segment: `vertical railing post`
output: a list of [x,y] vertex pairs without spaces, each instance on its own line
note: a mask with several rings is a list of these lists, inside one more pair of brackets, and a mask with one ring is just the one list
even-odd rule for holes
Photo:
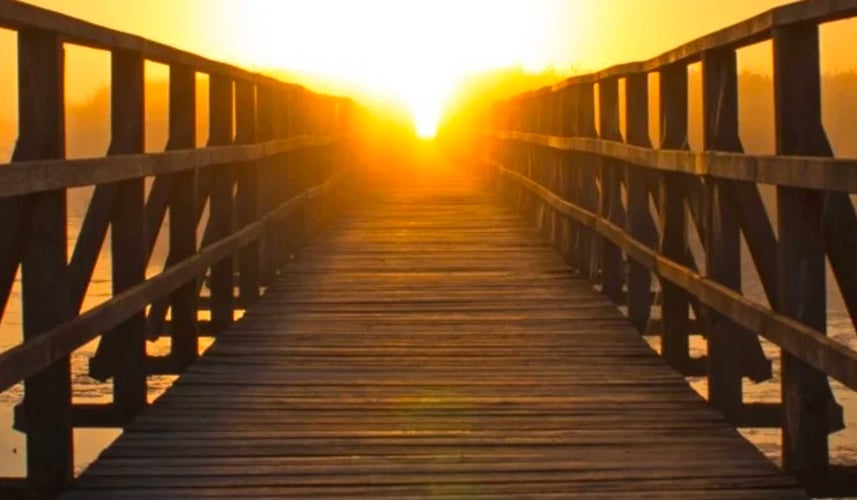
[[[687,149],[688,103],[687,66],[681,62],[662,68],[660,75],[661,149]],[[659,208],[661,223],[661,254],[674,261],[684,263],[686,259],[688,237],[682,174],[671,172],[662,172],[660,181]],[[662,356],[681,372],[687,369],[689,358],[689,344],[688,340],[689,322],[689,306],[687,297],[682,289],[666,280],[661,280],[662,300]]]
[[[509,126],[506,130],[517,132],[521,131],[521,115],[520,106],[517,100],[510,100],[507,104],[509,111]],[[506,149],[508,163],[506,166],[513,169],[517,169],[521,147],[519,141],[507,141],[507,151]],[[507,195],[511,197],[512,190],[508,189]],[[510,187],[510,183],[506,183],[506,187]]]
[[[321,184],[328,178],[331,171],[331,162],[332,154],[331,147],[325,147],[314,148],[317,160],[316,172],[308,177],[305,175],[299,175],[298,179],[304,179],[298,190],[302,190],[312,186]],[[313,234],[317,234],[324,226],[325,222],[325,207],[326,203],[324,197],[317,198],[307,206],[308,214],[313,222]],[[318,135],[323,136],[327,136],[331,134],[331,116],[332,104],[330,98],[325,96],[319,99],[318,104],[318,108],[320,124]]]
[[[300,207],[283,221],[278,230],[278,236],[281,241],[281,250],[277,260],[281,267],[286,265],[291,255],[306,241],[308,224],[307,219],[309,210],[306,205]],[[278,176],[280,185],[279,198],[284,201],[300,193],[305,187],[304,180],[307,174],[303,167],[302,160],[305,153],[300,149],[288,153],[282,156],[282,163],[279,167]],[[297,101],[294,87],[286,85],[278,89],[278,96],[279,106],[276,118],[281,128],[280,138],[285,139],[300,133],[296,130]]]
[[[275,140],[275,113],[276,100],[275,92],[270,84],[257,85],[256,141],[261,143]],[[278,157],[268,157],[258,160],[259,192],[260,213],[265,214],[273,208],[277,191],[285,188],[276,185]],[[274,231],[262,236],[259,241],[260,278],[263,286],[269,285],[276,273],[276,257],[278,253],[277,242]]]
[[[598,196],[596,180],[597,171],[592,162],[593,158],[591,154],[585,153],[578,153],[575,168],[579,173],[578,179],[579,183],[578,189],[581,206],[593,212],[598,212]],[[595,124],[595,111],[594,84],[590,82],[575,84],[577,95],[577,132],[580,137],[589,138],[597,138],[598,134]],[[585,253],[587,257],[585,273],[592,282],[598,281],[600,272],[600,255],[598,251],[598,240],[593,229],[585,228],[583,245],[585,246]]]
[[[598,213],[620,227],[624,225],[624,216],[621,203],[620,162],[604,157],[598,157],[598,163],[600,172],[601,184]],[[602,79],[599,84],[599,106],[600,138],[604,140],[622,142],[623,138],[620,129],[619,100],[618,77]],[[600,249],[600,257],[602,269],[601,278],[602,292],[617,304],[622,300],[624,274],[622,252],[617,246],[605,238],[601,238]]]
[[[209,80],[209,137],[208,146],[223,146],[231,144],[233,140],[233,82],[229,77],[218,74],[211,74]],[[213,228],[213,236],[215,241],[228,236],[233,232],[233,222],[234,200],[233,196],[234,178],[234,167],[230,164],[214,166],[210,199],[210,223]],[[212,265],[210,273],[211,317],[215,331],[219,331],[229,326],[234,321],[233,260],[230,256]]]
[[[557,112],[560,102],[560,97],[558,92],[551,90],[546,97],[547,104],[547,108],[546,112],[548,120],[547,129],[546,133],[551,136],[559,135],[560,116]],[[563,157],[560,151],[553,149],[548,149],[550,161],[550,189],[554,192],[561,193],[562,179],[562,165]],[[563,218],[557,210],[548,206],[551,216],[549,233],[551,241],[556,251],[562,252],[563,237],[562,224]]]
[[[742,148],[738,128],[738,85],[736,52],[728,48],[704,52],[702,59],[703,83],[703,140],[704,150],[740,152]],[[739,292],[741,288],[741,269],[740,238],[738,214],[728,181],[711,177],[706,180],[706,218],[705,227],[706,271],[708,277]],[[707,310],[706,327],[708,347],[707,358],[709,402],[734,422],[738,422],[742,409],[742,375],[740,338],[750,334],[714,311]]]
[[[543,183],[546,170],[545,155],[545,148],[537,144],[531,144],[531,159],[529,177],[537,182]],[[532,124],[531,133],[538,134],[542,134],[543,114],[543,107],[541,95],[531,95],[530,102],[530,107],[532,115]],[[543,218],[545,212],[542,200],[534,193],[528,192],[529,200],[532,216],[537,228],[541,231],[545,230]]]
[[[145,187],[143,177],[119,182],[111,224],[111,246],[113,293],[118,294],[144,281],[147,261],[147,244],[145,226]],[[144,61],[141,53],[116,50],[111,53],[111,140],[108,155],[136,154],[144,152]],[[146,319],[145,310],[141,310],[103,337],[105,351],[116,358],[110,361],[114,369],[114,406],[121,415],[129,417],[135,414],[145,406],[147,401],[146,358]]]
[[[19,135],[12,162],[63,158],[65,154],[64,79],[64,59],[62,42],[57,34],[36,30],[21,30],[18,35]],[[66,290],[57,288],[58,278],[66,272],[66,190],[57,190],[30,195],[27,201],[30,213],[21,268],[23,327],[24,342],[35,340],[43,333],[68,319]],[[71,409],[71,385],[69,356],[65,356],[41,372],[25,380],[25,393],[23,405],[27,435],[27,470],[29,486],[37,492],[50,496],[73,479],[73,447]]]
[[[297,190],[293,187],[296,183],[291,180],[297,175],[295,171],[295,152],[291,152],[278,156],[277,173],[277,182],[280,186],[276,193],[276,201],[274,205],[278,205],[292,196]],[[288,262],[290,254],[294,252],[298,246],[294,228],[293,215],[282,222],[279,226],[275,236],[279,241],[280,252],[273,257],[278,269],[283,269]],[[290,89],[288,85],[284,85],[276,89],[276,139],[287,139],[291,133],[291,116]]]
[[[563,135],[569,137],[579,137],[581,133],[579,114],[580,110],[579,86],[571,85],[564,88],[563,111],[565,116],[563,123]],[[589,266],[588,247],[586,240],[586,228],[581,224],[571,220],[569,239],[569,254],[577,270],[585,274]],[[580,153],[574,152],[565,153],[566,161],[566,197],[573,203],[582,206],[582,173],[580,169]]]
[[[301,89],[293,92],[290,99],[291,107],[289,114],[294,135],[310,135],[308,114],[310,110],[308,106],[307,93]],[[290,191],[295,193],[304,188],[310,175],[309,168],[313,153],[303,148],[292,153],[292,165],[294,172],[293,177],[296,181],[296,185]],[[296,245],[308,238],[311,230],[312,223],[306,210],[302,207],[293,215],[290,236]]]
[[[526,142],[518,140],[517,147],[518,160],[515,166],[516,171],[522,175],[529,176],[529,172],[531,149],[530,145]],[[528,104],[525,98],[519,98],[517,102],[519,113],[519,124],[518,131],[526,133],[530,131],[530,112]],[[518,186],[513,189],[513,201],[524,216],[526,216],[527,196],[526,190]]]
[[[515,161],[512,167],[515,171],[523,175],[527,175],[527,170],[529,158],[529,145],[522,141],[515,141],[514,150]],[[517,98],[514,102],[516,113],[516,126],[515,130],[518,132],[528,132],[528,112],[524,98]],[[510,186],[510,200],[518,209],[522,209],[525,196],[524,189],[516,184]]]
[[[569,124],[571,112],[568,87],[553,91],[555,92],[554,126],[556,135],[566,137],[571,135]],[[558,248],[560,253],[569,265],[578,266],[573,251],[573,240],[575,229],[575,223],[566,217],[561,217],[559,221],[560,241]],[[557,151],[557,193],[565,199],[571,199],[572,195],[570,181],[571,177],[570,156],[568,152]]]
[[[527,176],[530,178],[540,182],[540,176],[543,170],[542,168],[543,164],[542,147],[536,144],[531,143],[528,145],[529,157]],[[540,123],[541,107],[537,95],[530,95],[527,101],[527,107],[529,111],[529,133],[538,134],[540,131]],[[541,204],[540,198],[528,190],[525,190],[527,202],[528,215],[535,221],[536,227],[541,230],[539,216]]]
[[[822,229],[824,195],[822,191],[789,187],[777,187],[777,194],[779,243],[778,248],[778,277],[779,297],[776,305],[779,311],[821,332],[826,332],[826,308],[825,253]],[[818,26],[812,23],[775,28],[773,35],[776,151],[780,155],[827,156],[832,154],[821,120],[821,100]],[[783,421],[782,440],[783,467],[790,473],[806,478],[819,477],[825,473],[829,464],[827,435],[833,400],[826,375],[781,349]]]
[[[540,145],[534,145],[534,165],[532,178],[540,184],[550,188],[550,156],[548,147]],[[535,126],[534,133],[541,135],[547,134],[548,122],[546,96],[540,92],[534,96],[533,105],[535,117]],[[532,200],[536,225],[543,235],[549,236],[549,228],[550,210],[547,204],[538,196],[532,196]]]
[[[258,220],[259,214],[259,166],[257,162],[247,162],[241,164],[237,173],[237,192],[236,209],[238,226],[242,228]],[[256,96],[254,83],[238,80],[236,84],[236,144],[252,144],[256,142]],[[246,245],[239,253],[239,295],[242,308],[246,307],[259,297],[259,242],[255,240]]]
[[[178,262],[193,256],[196,252],[197,215],[196,210],[196,170],[188,170],[174,174],[169,201],[169,221],[170,261]],[[169,138],[166,150],[190,149],[195,147],[195,71],[189,66],[174,63],[169,69]],[[171,316],[172,356],[179,367],[185,366],[194,360],[198,354],[197,319],[197,289],[196,280],[192,280],[173,292],[171,299]]]
[[[657,244],[656,230],[652,223],[649,205],[648,170],[635,165],[625,164],[625,179],[627,197],[626,230],[635,239],[651,248],[655,248]],[[650,148],[648,100],[648,73],[635,73],[626,77],[626,140],[629,145]],[[646,330],[650,316],[651,306],[651,288],[652,276],[650,270],[629,258],[627,293],[628,318],[641,334]]]

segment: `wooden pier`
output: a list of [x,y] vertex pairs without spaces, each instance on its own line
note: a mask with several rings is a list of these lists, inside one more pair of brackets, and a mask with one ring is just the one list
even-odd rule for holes
[[443,172],[417,186],[401,187],[360,209],[303,250],[240,322],[220,334],[215,344],[154,405],[140,414],[63,499],[134,498],[303,498],[512,497],[807,498],[801,489],[747,441],[648,346],[611,302],[593,290],[588,280],[578,275],[516,214],[501,207],[469,178]]
[[[2,498],[347,497],[801,498],[857,495],[857,467],[831,461],[827,436],[845,425],[828,380],[857,391],[857,351],[826,336],[828,290],[837,287],[853,324],[857,325],[857,160],[834,157],[821,120],[819,25],[857,16],[857,0],[809,0],[779,7],[651,58],[576,77],[479,108],[442,131],[450,162],[419,151],[386,161],[370,154],[404,148],[360,104],[12,0],[0,0],[0,27],[17,32],[19,135],[11,162],[0,169],[0,314],[21,286],[22,342],[0,353],[0,391],[23,382],[24,398],[14,411],[14,427],[26,434],[27,477],[0,479]],[[65,51],[67,43],[110,53],[110,147],[103,158],[67,159],[65,151]],[[739,134],[737,49],[769,39],[773,48],[776,156],[745,154]],[[146,60],[169,66],[169,139],[162,152],[144,153]],[[74,477],[74,428],[119,427],[125,431],[80,478]],[[73,399],[71,354],[98,339],[87,375],[112,386],[112,400],[86,405]],[[702,74],[703,152],[688,147],[688,66],[699,62]],[[81,309],[102,249],[110,246],[112,296],[87,311]],[[782,468],[769,461],[737,432],[743,427],[780,429]],[[68,237],[67,192],[85,186],[94,188],[75,242]],[[195,147],[197,74],[209,76],[208,144]],[[746,380],[781,384],[781,401],[747,401]],[[740,268],[752,264],[768,299],[764,305],[743,294]],[[658,75],[659,145],[651,144],[649,76]],[[149,375],[179,375],[174,386],[152,404],[147,400]],[[779,373],[761,347],[761,337],[781,348]],[[146,341],[170,337],[167,355],[149,355]],[[170,240],[162,268],[152,264],[160,235]],[[686,376],[706,377],[706,399],[688,388]],[[761,185],[773,186],[775,217],[763,201]],[[211,349],[199,356],[201,335],[217,336]],[[705,355],[693,357],[690,337],[705,343]],[[659,335],[660,353],[648,347],[646,335]]]

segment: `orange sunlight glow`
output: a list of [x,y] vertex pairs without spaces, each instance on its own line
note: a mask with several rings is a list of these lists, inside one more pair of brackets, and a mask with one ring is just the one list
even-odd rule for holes
[[[237,40],[249,63],[262,68],[280,68],[333,82],[350,91],[391,99],[409,110],[416,132],[423,137],[434,136],[447,99],[466,74],[504,66],[519,65],[529,69],[542,69],[552,62],[545,57],[556,39],[549,31],[551,17],[567,11],[568,2],[553,0],[538,2],[499,0],[321,0],[305,1],[259,0],[245,3],[237,14]],[[570,17],[563,28],[574,29],[574,19]]]

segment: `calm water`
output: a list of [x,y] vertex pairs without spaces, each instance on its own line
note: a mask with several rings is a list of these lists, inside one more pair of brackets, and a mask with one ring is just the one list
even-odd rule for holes
[[[25,441],[23,435],[12,429],[12,409],[21,399],[23,388],[19,385],[0,394],[0,476],[22,476],[25,472]],[[832,459],[838,463],[857,463],[857,394],[833,382],[832,387],[838,401],[845,409],[846,429],[830,436]],[[74,401],[82,403],[99,403],[110,402],[111,386],[94,381],[86,375],[89,359],[94,353],[98,344],[94,341],[75,352],[72,358],[74,393]],[[114,429],[75,430],[75,462],[78,473],[96,458],[102,449],[118,437],[119,431]],[[831,291],[829,298],[829,334],[834,339],[857,350],[857,338],[842,301],[835,291]],[[749,401],[779,401],[779,349],[767,342],[762,342],[767,357],[774,360],[775,376],[773,380],[759,384],[745,381],[745,399]],[[20,312],[20,287],[16,285],[0,329],[0,352],[20,342],[21,319]],[[109,298],[111,290],[109,248],[105,248],[89,289],[84,306],[85,311]],[[775,429],[746,429],[741,431],[772,460],[779,461],[779,431]],[[762,289],[750,266],[746,265],[744,271],[745,293],[754,300],[765,302]],[[149,397],[152,401],[171,384],[175,377],[169,376],[149,377]],[[165,354],[169,348],[168,338],[148,345],[150,354]],[[705,353],[705,341],[699,337],[691,337],[691,347],[695,357]],[[704,377],[689,380],[691,386],[703,395],[708,391]],[[74,241],[81,218],[72,214],[69,223],[70,241]],[[210,344],[210,339],[202,339],[201,344],[204,349]],[[159,271],[158,266],[152,265],[149,275]],[[650,340],[654,348],[658,349],[657,338]]]

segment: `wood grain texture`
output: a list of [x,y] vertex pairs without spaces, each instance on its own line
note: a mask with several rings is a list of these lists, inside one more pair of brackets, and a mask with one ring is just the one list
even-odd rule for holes
[[153,405],[138,416],[63,498],[357,497],[376,498],[600,497],[701,498],[806,498],[802,491],[740,435],[653,352],[615,307],[568,267],[526,223],[498,205],[469,178],[439,167],[436,173],[414,174],[412,183],[383,192],[305,247],[259,300]]
[[[173,174],[169,203],[169,248],[168,261],[179,262],[194,255],[198,249],[196,235],[198,223],[197,210],[197,171],[192,170]],[[195,122],[196,104],[195,73],[191,67],[182,65],[171,65],[169,69],[169,137],[166,150],[195,148]],[[170,305],[171,320],[174,326],[171,338],[171,355],[182,365],[189,364],[198,354],[198,334],[196,326],[196,313],[197,283],[195,278],[185,283],[170,295]]]
[[[59,278],[66,272],[67,254],[67,210],[65,189],[32,195],[25,203],[30,205],[29,223],[21,240],[21,289],[24,343],[38,341],[54,327],[67,319],[68,289]],[[63,158],[65,154],[64,77],[64,53],[60,39],[54,34],[36,30],[29,30],[18,33],[19,136],[12,158],[14,162],[31,160]],[[65,356],[56,359],[42,371],[24,379],[23,413],[28,421],[27,446],[28,487],[41,494],[52,494],[72,478],[73,456],[72,431],[70,418],[71,400],[70,358]]]
[[[825,334],[827,321],[825,251],[823,228],[824,192],[788,187],[777,187],[778,277],[779,291],[777,305],[780,312]],[[819,29],[812,24],[776,29],[773,38],[776,150],[782,155],[833,156],[821,119],[821,99]],[[829,464],[828,440],[828,419],[835,402],[825,373],[782,351],[783,449],[783,464],[786,470],[797,475],[812,475],[826,472]]]

